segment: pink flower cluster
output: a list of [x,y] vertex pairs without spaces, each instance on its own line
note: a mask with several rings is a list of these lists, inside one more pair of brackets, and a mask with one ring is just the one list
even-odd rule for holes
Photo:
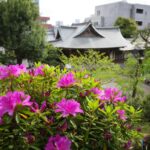
[[126,121],[127,117],[125,115],[125,110],[117,110],[118,116],[119,114],[119,119],[125,121]]
[[70,150],[71,148],[71,142],[68,138],[64,136],[57,135],[54,137],[50,137],[46,146],[45,145],[45,150]]
[[83,111],[80,107],[80,103],[79,103],[73,99],[68,100],[66,99],[62,99],[61,101],[56,104],[56,108],[55,112],[61,112],[62,116],[62,117],[66,117],[70,115],[75,116],[78,114],[76,113],[83,113]]
[[29,73],[31,76],[45,75],[44,74],[43,70],[44,66],[44,65],[42,65],[40,66],[30,70]]
[[30,102],[30,97],[29,95],[25,95],[24,92],[20,92],[17,91],[13,92],[9,92],[4,96],[0,96],[0,121],[2,124],[2,119],[3,115],[8,114],[9,116],[13,116],[15,110],[17,106],[17,105],[26,106],[31,106],[32,104],[32,102]]
[[94,87],[96,88],[93,88],[89,91],[95,94],[96,95],[101,96],[105,94],[104,91],[99,89],[100,88]]
[[41,106],[40,108],[38,103],[34,101],[31,107],[31,111],[36,113],[41,112],[42,112],[46,109],[47,105],[46,106],[46,101],[44,101],[41,105]]
[[129,150],[130,149],[132,145],[132,141],[130,139],[128,142],[124,144],[123,148],[126,150]]
[[23,64],[19,65],[18,64],[16,65],[2,66],[0,66],[0,80],[1,80],[14,76],[12,77],[17,77],[23,73],[27,72],[27,70],[25,66]]
[[60,79],[58,82],[57,87],[64,88],[66,88],[72,86],[75,82],[75,78],[73,73],[71,72],[66,74],[61,78]]
[[[93,88],[89,91],[95,94],[100,100],[100,107],[104,108],[105,102],[109,102],[110,104],[110,102],[114,104],[116,104],[118,102],[125,102],[126,98],[125,96],[122,96],[122,92],[120,91],[116,88],[108,88],[104,90],[101,90],[97,88]],[[120,120],[126,121],[127,117],[125,115],[125,110],[117,110],[117,114],[118,114]]]
[[125,96],[122,96],[122,92],[120,91],[116,88],[106,88],[105,90],[101,90],[97,88],[93,88],[89,91],[93,92],[96,96],[97,95],[100,100],[107,102],[117,103],[118,102],[125,102],[126,98]]

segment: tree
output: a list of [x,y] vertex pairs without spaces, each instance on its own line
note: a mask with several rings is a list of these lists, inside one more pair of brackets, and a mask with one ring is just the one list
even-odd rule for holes
[[98,51],[90,50],[88,50],[83,54],[79,52],[78,51],[78,55],[72,55],[69,57],[62,55],[60,59],[65,64],[63,65],[69,64],[73,70],[78,70],[80,71],[85,69],[89,71],[91,75],[92,75],[98,79],[100,79],[102,84],[106,84],[111,82],[114,79],[112,78],[116,78],[116,71],[117,73],[119,69],[120,71],[120,66],[117,64],[113,63],[113,60],[110,59],[106,56]]
[[6,51],[14,51],[15,55],[16,55],[17,63],[21,64],[23,59],[25,58],[33,60],[36,58],[39,58],[41,52],[39,52],[43,49],[45,38],[45,33],[38,23],[37,18],[39,15],[37,6],[31,1],[33,0],[1,0],[0,3],[0,46],[4,47]]
[[145,79],[145,83],[146,82],[150,83],[150,49],[146,49],[143,62],[143,70]]
[[25,57],[23,58],[28,58],[28,60],[32,62],[37,61],[41,61],[44,54],[44,49],[46,45],[45,40],[45,33],[44,28],[42,28],[40,24],[36,23],[33,25],[32,26],[31,31],[29,33],[25,34],[23,38],[22,39],[22,43],[21,47],[20,56]]
[[50,44],[47,44],[47,45],[44,50],[43,56],[41,62],[45,64],[53,65],[54,66],[59,66],[57,65],[62,66],[62,62],[61,62],[60,58],[62,54],[61,49],[54,47]]
[[115,24],[115,26],[119,26],[120,29],[122,34],[125,38],[131,38],[135,33],[136,35],[137,30],[137,26],[136,22],[132,19],[125,18],[121,17],[119,17],[115,22],[114,26]]
[[142,39],[143,41],[144,39],[145,44],[145,48],[149,47],[148,46],[149,43],[150,45],[150,27],[145,28],[144,30],[140,30],[139,33],[139,34]]
[[7,65],[10,64],[16,64],[16,62],[15,55],[13,51],[9,51],[1,52],[0,50],[0,65],[3,64]]
[[102,85],[106,87],[109,86],[117,86],[122,89],[123,89],[124,93],[128,96],[128,98],[133,100],[133,98],[141,98],[142,94],[142,90],[141,83],[143,83],[142,65],[140,62],[139,57],[138,55],[136,59],[133,55],[128,55],[127,60],[125,61],[123,66],[120,65],[115,63],[110,59],[103,54],[102,54],[97,51],[89,50],[83,54],[78,53],[78,56],[72,54],[69,58],[64,55],[61,56],[61,60],[65,65],[68,64],[72,67],[68,69],[80,71],[84,69],[89,70],[89,73],[96,78],[100,80]]

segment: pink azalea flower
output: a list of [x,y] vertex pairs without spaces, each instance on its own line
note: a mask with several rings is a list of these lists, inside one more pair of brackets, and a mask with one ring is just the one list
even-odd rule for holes
[[29,132],[25,134],[25,139],[26,143],[31,144],[35,142],[35,137],[31,132],[30,134]]
[[108,131],[106,131],[103,136],[105,137],[103,138],[107,141],[111,140],[112,138],[112,134]]
[[90,77],[87,73],[84,77],[85,79]]
[[124,148],[125,150],[129,150],[131,148],[132,144],[131,140],[128,141],[128,142],[124,144]]
[[96,88],[92,88],[90,91],[96,95],[103,95],[104,93],[105,92],[99,89],[100,88],[94,87]]
[[141,127],[137,127],[136,129],[139,133],[140,131],[141,133],[142,129]]
[[31,111],[36,113],[41,112],[42,112],[46,109],[47,105],[46,106],[46,101],[44,101],[39,109],[39,104],[37,102],[33,102],[33,105],[31,107]]
[[116,88],[107,88],[106,90],[105,88],[104,94],[102,93],[103,94],[99,94],[99,98],[102,100],[106,100],[107,101],[116,103],[119,102],[125,102],[126,98],[127,97],[122,96],[122,92],[120,91]]
[[16,109],[17,105],[27,106],[31,106],[32,104],[32,102],[30,102],[30,96],[28,95],[26,95],[22,92],[14,91],[16,92],[9,92],[4,96],[0,96],[0,120],[2,120],[3,115],[7,113],[8,113],[9,116],[13,116],[15,109]]
[[117,110],[118,116],[119,114],[119,119],[124,120],[122,121],[126,121],[127,117],[125,115],[125,110]]
[[8,70],[6,66],[0,66],[0,80],[7,78],[9,75]]
[[54,137],[50,137],[47,144],[45,148],[45,150],[70,150],[71,148],[71,142],[68,138],[64,136],[57,135]]
[[43,69],[44,67],[44,65],[42,65],[34,69],[34,76],[40,75],[44,75]]
[[66,99],[62,99],[61,101],[56,104],[56,108],[55,112],[61,112],[62,113],[62,117],[66,117],[70,115],[76,116],[78,112],[79,113],[83,113],[83,111],[80,107],[80,103],[79,103],[73,99],[68,100]]
[[66,74],[58,81],[57,87],[64,88],[66,88],[72,86],[75,82],[75,78],[73,73],[71,72]]
[[27,72],[26,67],[22,64],[20,65],[9,65],[8,67],[9,75],[12,76],[18,77],[19,75],[25,72]]
[[44,67],[44,65],[42,65],[33,69],[29,70],[29,74],[32,76],[44,75],[43,69]]
[[1,117],[0,119],[0,125],[4,124],[3,123],[3,121]]
[[14,65],[4,66],[0,66],[0,79],[4,79],[8,78],[12,76],[17,77],[23,73],[27,72],[26,68],[23,64],[21,65]]
[[65,132],[67,130],[68,126],[67,122],[66,121],[62,124],[64,125],[62,125],[57,128],[63,132]]

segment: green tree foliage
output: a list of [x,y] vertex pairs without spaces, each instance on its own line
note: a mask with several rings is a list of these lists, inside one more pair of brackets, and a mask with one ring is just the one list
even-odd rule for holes
[[139,63],[139,59],[134,57],[133,55],[128,55],[126,60],[123,66],[120,65],[113,62],[114,61],[110,59],[97,51],[90,50],[83,54],[78,53],[80,54],[78,56],[74,55],[71,55],[71,57],[62,56],[61,59],[64,64],[69,64],[73,67],[70,69],[77,70],[81,70],[85,69],[89,70],[90,74],[100,80],[103,86],[107,87],[110,86],[116,86],[122,89],[123,89],[124,93],[127,94],[127,95],[129,99],[138,98],[136,97],[141,98],[143,93],[141,84],[143,83],[142,64]]
[[117,73],[120,67],[118,64],[113,63],[113,60],[109,59],[110,58],[104,55],[105,54],[99,53],[98,51],[90,50],[89,50],[82,54],[79,51],[78,55],[72,55],[69,57],[67,57],[64,55],[61,56],[61,60],[66,66],[66,64],[70,64],[72,67],[72,69],[78,70],[82,70],[84,69],[89,70],[90,74],[97,78],[101,80],[101,82],[105,83],[109,83],[112,79],[116,77],[116,71]]
[[137,26],[135,21],[131,19],[120,17],[115,21],[115,25],[114,23],[115,26],[119,26],[120,29],[122,34],[125,38],[131,38],[135,33],[136,35],[137,30]]
[[139,34],[143,41],[144,39],[145,42],[145,46],[147,49],[148,45],[149,43],[150,45],[150,27],[146,28],[144,30],[140,30],[139,33]]
[[123,67],[121,67],[119,72],[118,73],[118,79],[117,77],[115,81],[116,81],[118,85],[119,84],[128,95],[128,97],[136,98],[140,96],[141,96],[142,93],[141,88],[141,83],[143,82],[142,65],[140,62],[140,57],[135,58],[133,55],[128,55]]
[[145,55],[143,63],[143,71],[145,79],[145,83],[149,83],[150,81],[150,49],[146,49],[145,51]]
[[56,66],[60,65],[61,67],[62,63],[60,59],[60,57],[62,53],[60,49],[54,47],[50,44],[46,44],[48,45],[45,47],[43,57],[41,61],[42,63],[51,65]]
[[24,35],[24,37],[22,39],[21,51],[19,51],[21,56],[25,56],[23,57],[26,58],[32,62],[37,61],[41,61],[44,54],[44,49],[46,45],[45,38],[45,32],[44,28],[42,28],[40,24],[36,23],[34,24],[33,24],[30,32]]
[[16,55],[17,63],[21,63],[23,58],[27,58],[33,60],[41,55],[39,51],[43,48],[44,40],[44,32],[38,24],[36,20],[39,15],[37,6],[31,1],[33,0],[10,0],[4,1],[6,0],[1,0],[0,3],[0,46],[4,47],[6,51],[14,51],[15,55]]
[[6,51],[4,52],[0,52],[0,64],[6,64],[4,65],[12,64],[16,64],[16,62],[15,57],[16,59],[14,52],[10,51]]
[[150,122],[150,95],[148,95],[145,99],[143,103],[143,116],[145,120]]

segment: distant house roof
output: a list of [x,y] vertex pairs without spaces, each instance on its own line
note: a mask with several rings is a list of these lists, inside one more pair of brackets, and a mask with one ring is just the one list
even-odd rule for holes
[[50,20],[50,17],[47,17],[42,16],[38,17],[38,20],[41,21],[46,21]]
[[46,29],[52,29],[53,27],[53,25],[49,24],[40,24]]
[[120,32],[120,29],[116,27],[104,28],[98,28],[94,27],[91,23],[84,23],[80,24],[74,24],[71,26],[61,26],[59,27],[50,33],[54,33],[49,35],[52,37],[48,38],[53,40],[49,41],[56,47],[70,49],[94,49],[120,48],[125,47],[131,45],[129,41],[124,38]]

